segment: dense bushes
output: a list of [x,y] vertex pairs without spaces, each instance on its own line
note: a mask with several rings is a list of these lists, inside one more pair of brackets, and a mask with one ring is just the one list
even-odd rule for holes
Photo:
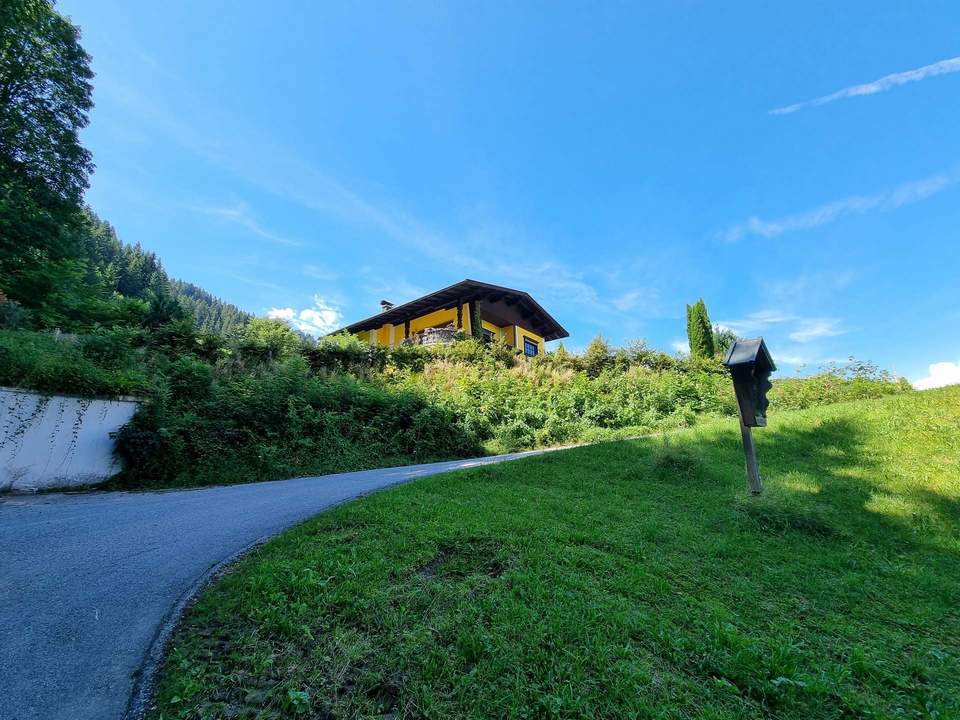
[[342,374],[317,376],[302,357],[294,357],[245,373],[216,373],[208,363],[183,356],[169,366],[165,386],[157,389],[148,407],[118,436],[118,452],[127,462],[121,481],[125,486],[177,485],[249,481],[477,455],[482,451],[452,413],[429,403],[421,394]]
[[28,388],[53,393],[75,394],[88,396],[141,394],[149,388],[149,381],[142,362],[133,349],[131,335],[128,331],[96,333],[82,336],[7,330],[0,332],[0,385]]
[[[484,344],[471,337],[449,345],[388,349],[366,345],[350,335],[314,342],[297,335],[279,321],[254,319],[229,336],[200,332],[189,319],[175,319],[156,328],[98,330],[82,335],[0,330],[0,383],[49,391],[95,395],[138,394],[147,401],[133,422],[118,436],[118,451],[127,466],[118,482],[127,487],[165,486],[254,480],[340,471],[636,435],[689,426],[704,416],[736,416],[736,407],[729,375],[716,359],[679,359],[637,344],[617,350],[598,338],[582,355],[562,350],[529,360],[501,343]],[[910,389],[869,365],[853,363],[804,379],[776,380],[771,395],[771,411],[884,395]]]
[[846,365],[829,364],[819,373],[810,376],[774,380],[774,386],[769,395],[773,409],[799,409],[839,402],[877,398],[911,390],[909,382],[904,378],[896,380],[888,372],[881,370],[875,365],[850,359]]
[[616,437],[690,425],[697,414],[728,414],[736,411],[728,382],[719,366],[707,367],[691,364],[668,371],[656,370],[640,365],[612,366],[591,377],[568,359],[561,363],[550,357],[532,361],[518,360],[514,367],[508,369],[489,357],[480,362],[468,363],[439,360],[428,363],[422,373],[399,373],[396,381],[403,386],[424,389],[436,404],[451,410],[480,441],[492,441],[493,449],[508,450],[575,441],[586,438]]

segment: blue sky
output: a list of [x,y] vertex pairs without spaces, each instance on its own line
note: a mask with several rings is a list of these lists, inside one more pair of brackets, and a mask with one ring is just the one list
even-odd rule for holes
[[59,9],[80,25],[95,68],[95,107],[84,140],[98,164],[87,200],[125,239],[157,252],[172,275],[189,280],[250,311],[291,317],[305,329],[319,331],[373,314],[380,298],[400,302],[467,277],[529,290],[572,333],[567,347],[582,348],[598,332],[616,344],[640,337],[671,353],[684,336],[684,304],[704,296],[713,319],[749,336],[763,334],[785,373],[854,355],[918,381],[938,362],[937,377],[960,377],[960,5],[950,2],[804,3],[313,3],[293,0],[118,3],[113,0],[60,0]]

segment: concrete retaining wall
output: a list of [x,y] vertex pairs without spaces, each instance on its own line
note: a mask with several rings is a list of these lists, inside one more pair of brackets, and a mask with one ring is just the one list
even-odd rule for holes
[[120,469],[112,454],[114,443],[109,434],[129,422],[137,410],[138,403],[130,399],[107,400],[43,394],[11,388],[0,388],[0,491],[34,492],[38,490],[91,484],[107,480]]

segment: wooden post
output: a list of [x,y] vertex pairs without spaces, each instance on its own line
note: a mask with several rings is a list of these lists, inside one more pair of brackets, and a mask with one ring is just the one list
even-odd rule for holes
[[457,329],[463,329],[463,305],[462,301],[458,301],[457,308],[456,325]]
[[745,456],[747,474],[751,493],[755,495],[761,494],[762,490],[762,484],[756,456],[756,452],[751,429],[749,426],[745,425],[741,416],[740,421],[741,433]]
[[409,339],[410,335],[410,321],[411,320],[407,319],[404,324],[404,337],[405,339]]

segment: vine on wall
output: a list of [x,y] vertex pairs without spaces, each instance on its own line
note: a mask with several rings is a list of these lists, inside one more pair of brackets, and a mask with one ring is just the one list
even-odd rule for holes
[[92,402],[90,399],[83,398],[78,401],[77,410],[71,429],[71,437],[63,458],[58,466],[58,471],[64,468],[65,463],[67,470],[78,445],[79,432],[82,426],[83,420]]
[[48,395],[36,396],[36,403],[31,413],[25,414],[25,407],[27,395],[23,393],[13,393],[14,401],[5,414],[3,437],[0,441],[0,449],[4,448],[10,443],[13,447],[12,452],[13,456],[20,451],[24,437],[27,431],[38,418],[42,417],[51,399]]

